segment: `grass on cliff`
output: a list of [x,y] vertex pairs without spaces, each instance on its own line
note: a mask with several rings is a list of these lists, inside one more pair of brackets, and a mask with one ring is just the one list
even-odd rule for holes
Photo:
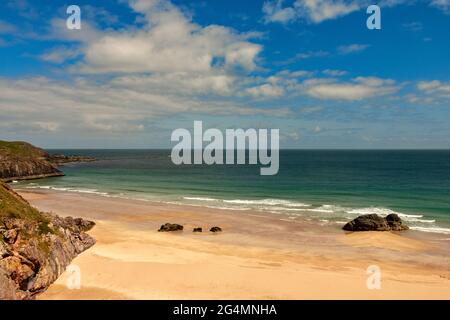
[[5,141],[0,140],[0,157],[2,156],[8,158],[22,158],[20,159],[29,158],[34,158],[45,157],[46,153],[41,149],[34,146],[28,143],[19,141],[15,142],[11,142]]
[[22,219],[38,223],[38,231],[40,234],[53,233],[55,232],[49,227],[49,219],[36,209],[29,204],[17,194],[11,190],[10,190],[8,186],[0,182],[0,221],[6,217]]

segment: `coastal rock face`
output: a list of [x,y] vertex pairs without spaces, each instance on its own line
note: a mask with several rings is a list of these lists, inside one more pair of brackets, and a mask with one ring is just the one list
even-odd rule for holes
[[346,224],[343,229],[347,231],[401,231],[410,229],[403,222],[400,217],[396,214],[391,214],[386,217],[385,218],[375,214],[369,214],[360,216]]
[[28,202],[0,181],[0,299],[33,299],[36,295],[49,287],[59,276],[76,256],[96,243],[86,232],[94,226],[93,222],[71,217],[64,218],[49,214],[42,213],[30,206]]
[[59,170],[57,169],[57,165],[48,160],[49,156],[44,150],[35,147],[30,144],[23,142],[10,142],[0,141],[0,180],[6,181],[37,178],[53,176],[61,176],[64,174]]
[[181,231],[185,228],[181,225],[177,224],[165,223],[167,224],[162,225],[158,231],[159,232],[168,232]]
[[0,141],[0,180],[7,182],[14,180],[35,179],[47,177],[60,176],[65,174],[58,169],[59,165],[70,162],[79,162],[94,161],[95,159],[87,157],[58,155],[52,156],[43,150],[25,142],[12,142]]

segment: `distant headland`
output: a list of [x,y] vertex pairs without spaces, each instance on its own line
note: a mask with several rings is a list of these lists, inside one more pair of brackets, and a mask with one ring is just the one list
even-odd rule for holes
[[58,176],[63,176],[64,174],[58,167],[64,164],[75,162],[89,162],[97,160],[95,158],[73,155],[50,155],[48,152],[29,143],[20,141],[9,142],[0,140],[0,181],[9,182],[15,180],[27,180]]

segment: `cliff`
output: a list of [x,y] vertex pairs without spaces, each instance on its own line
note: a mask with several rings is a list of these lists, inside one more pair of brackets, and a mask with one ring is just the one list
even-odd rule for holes
[[58,166],[70,162],[77,162],[94,161],[95,159],[89,157],[69,156],[60,155],[50,156],[47,152],[28,143],[24,142],[14,142],[0,141],[0,180],[7,182],[15,180],[23,180],[34,179],[57,176],[62,176],[65,174],[57,168]]
[[0,181],[0,299],[32,299],[54,282],[70,263],[72,259],[82,252],[95,244],[95,240],[85,232],[95,226],[93,222],[71,217],[62,218],[55,215],[41,212],[34,208],[25,200],[5,184]]

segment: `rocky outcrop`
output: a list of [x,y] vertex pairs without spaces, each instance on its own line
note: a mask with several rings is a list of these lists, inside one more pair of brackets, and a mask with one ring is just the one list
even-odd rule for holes
[[385,218],[375,214],[369,214],[360,216],[346,224],[343,229],[347,231],[398,231],[409,230],[408,226],[404,224],[400,217],[396,214],[391,214],[385,217]]
[[96,161],[96,159],[92,157],[85,156],[69,155],[70,156],[64,155],[53,155],[49,156],[48,160],[54,164],[59,166],[63,165],[67,163],[82,162],[91,162]]
[[6,182],[14,180],[40,178],[54,176],[62,176],[63,174],[57,167],[57,165],[49,161],[48,160],[49,154],[41,149],[24,142],[10,142],[0,141],[0,180],[6,181]]
[[163,225],[162,225],[158,231],[159,232],[168,232],[181,231],[185,228],[183,226],[178,224],[167,223]]
[[15,180],[23,180],[36,179],[48,177],[61,176],[65,174],[57,168],[58,166],[70,162],[79,162],[94,161],[94,158],[77,156],[50,155],[45,151],[30,144],[25,142],[12,142],[0,141],[0,181],[9,182]]
[[93,222],[81,219],[68,217],[64,218],[50,214],[42,213],[33,208],[21,197],[6,185],[0,182],[0,299],[32,299],[51,285],[59,276],[76,256],[95,244],[95,240],[85,232],[95,226]]
[[18,161],[0,160],[0,180],[7,182],[18,180],[27,180],[45,178],[47,177],[64,176],[64,173],[59,170],[56,166],[44,160],[30,160]]

